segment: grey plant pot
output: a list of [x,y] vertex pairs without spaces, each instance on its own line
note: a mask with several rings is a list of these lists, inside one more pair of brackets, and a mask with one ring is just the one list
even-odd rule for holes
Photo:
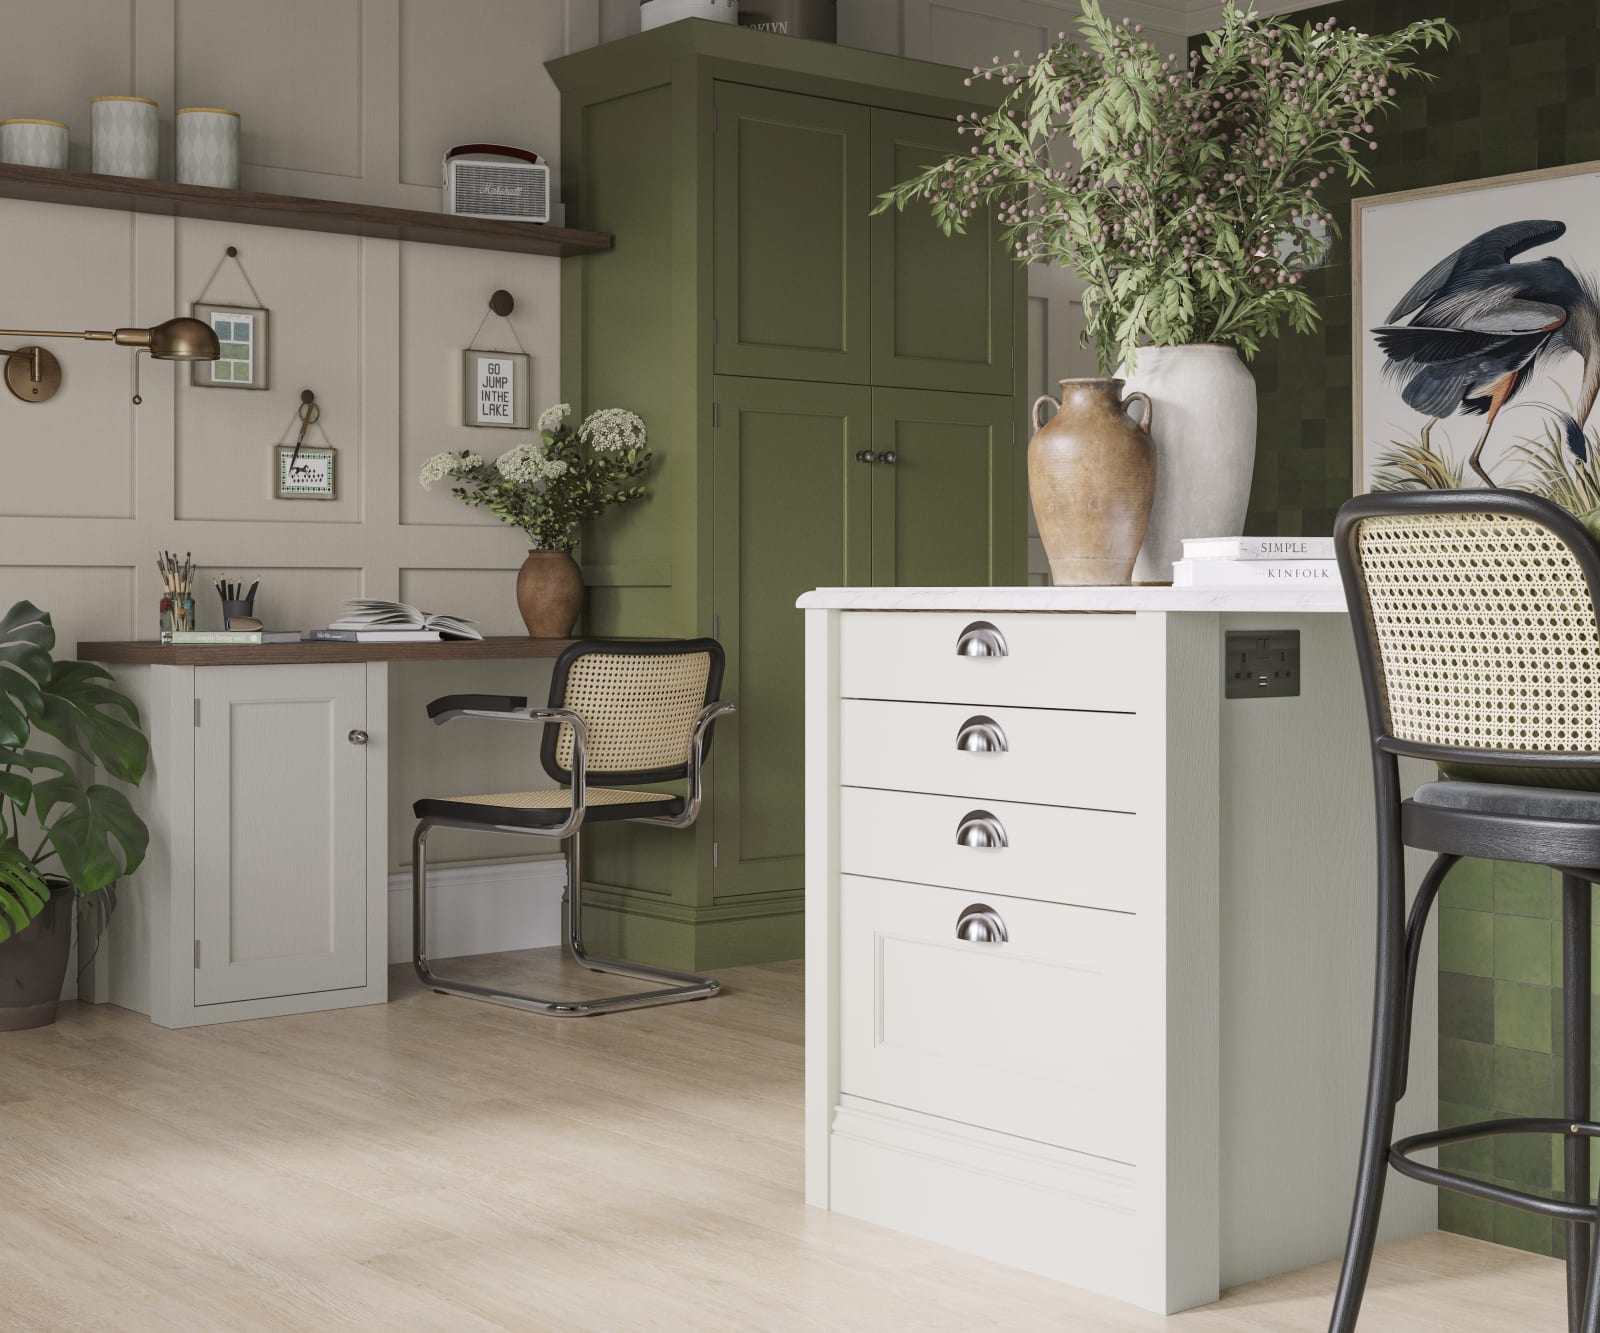
[[71,947],[75,894],[68,880],[48,875],[46,881],[53,893],[43,913],[21,931],[0,945],[0,1032],[45,1026],[55,1021]]

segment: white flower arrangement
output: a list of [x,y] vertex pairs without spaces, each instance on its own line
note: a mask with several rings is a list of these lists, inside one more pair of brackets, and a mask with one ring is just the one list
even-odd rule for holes
[[543,485],[564,475],[569,469],[568,463],[562,459],[550,457],[542,444],[524,443],[516,446],[501,456],[494,465],[495,470],[509,483],[528,485]]
[[538,429],[542,432],[548,432],[553,433],[561,427],[564,418],[570,415],[571,409],[569,404],[563,403],[558,403],[547,408],[540,416],[538,422]]
[[578,438],[597,453],[619,454],[644,448],[647,437],[645,424],[638,415],[626,409],[608,408],[598,410],[587,417],[578,430]]

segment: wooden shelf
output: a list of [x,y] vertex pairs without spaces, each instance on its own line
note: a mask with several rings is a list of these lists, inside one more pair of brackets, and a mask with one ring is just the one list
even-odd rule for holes
[[543,659],[555,658],[572,643],[572,639],[536,639],[525,636],[501,636],[482,639],[433,642],[353,643],[311,641],[283,644],[164,645],[156,641],[80,642],[76,650],[78,659],[102,663],[195,666],[391,661],[453,661]]
[[81,172],[0,164],[0,197],[189,218],[529,254],[566,257],[612,250],[614,238],[608,233],[346,202],[203,187],[159,180],[145,180]]

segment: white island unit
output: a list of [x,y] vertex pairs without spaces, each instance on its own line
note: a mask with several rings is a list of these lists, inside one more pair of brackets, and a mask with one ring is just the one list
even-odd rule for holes
[[[1339,591],[1133,588],[824,588],[799,599],[807,620],[807,1200],[1164,1313],[1214,1301],[1220,1288],[1331,1257],[1342,1250],[1362,1119],[1375,929],[1371,764],[1354,651]],[[1411,1076],[1399,1133],[1433,1126],[1436,1109],[1435,968],[1431,943],[1421,965]],[[1242,647],[1287,673],[1274,635],[1298,634],[1296,696],[1225,698]],[[1384,1239],[1434,1228],[1434,1192],[1395,1176],[1384,1209]]]

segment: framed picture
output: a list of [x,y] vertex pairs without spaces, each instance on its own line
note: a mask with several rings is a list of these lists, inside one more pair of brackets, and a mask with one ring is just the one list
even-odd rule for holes
[[297,455],[293,444],[274,445],[275,469],[275,497],[279,499],[301,499],[332,500],[337,498],[337,451],[330,447],[313,448],[301,446]]
[[269,388],[269,335],[270,313],[267,309],[196,302],[192,308],[194,317],[210,325],[218,337],[220,356],[216,362],[198,361],[191,363],[192,383],[198,387],[265,390]]
[[527,354],[468,349],[463,352],[463,424],[469,426],[527,429],[529,424],[529,383],[532,362]]
[[1503,486],[1545,493],[1600,463],[1600,416],[1593,414],[1600,376],[1600,161],[1361,199],[1352,205],[1354,432],[1353,477],[1356,491],[1411,489],[1427,478],[1434,486]]

